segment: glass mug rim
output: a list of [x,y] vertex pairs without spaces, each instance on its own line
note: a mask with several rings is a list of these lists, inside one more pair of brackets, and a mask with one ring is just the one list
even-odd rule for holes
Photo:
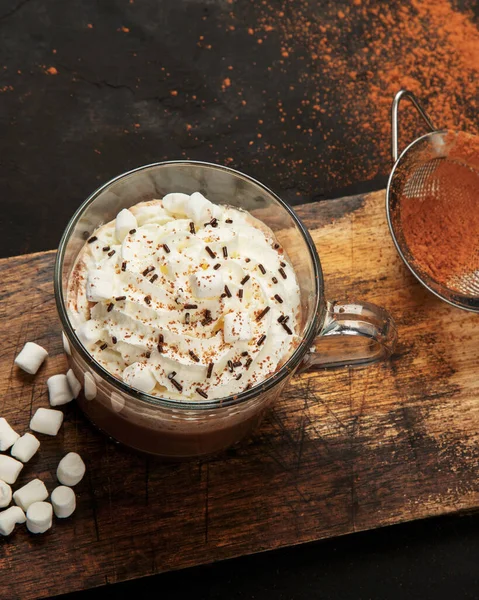
[[[111,179],[92,192],[73,214],[65,229],[59,244],[54,267],[54,291],[57,310],[64,333],[75,349],[98,375],[119,391],[151,406],[188,411],[219,409],[239,405],[251,400],[274,387],[294,371],[301,361],[317,335],[324,319],[323,279],[322,270],[318,253],[308,230],[292,208],[268,187],[252,177],[232,168],[203,161],[189,160],[173,160],[152,163],[135,168]],[[315,286],[314,306],[300,343],[288,360],[271,376],[249,389],[232,396],[203,401],[179,400],[151,395],[135,389],[116,378],[98,363],[86,350],[76,334],[70,322],[63,293],[62,278],[63,264],[67,246],[75,227],[88,207],[105,191],[120,180],[133,176],[146,170],[165,166],[195,166],[222,171],[238,177],[260,188],[286,211],[293,220],[307,245],[314,270]]]

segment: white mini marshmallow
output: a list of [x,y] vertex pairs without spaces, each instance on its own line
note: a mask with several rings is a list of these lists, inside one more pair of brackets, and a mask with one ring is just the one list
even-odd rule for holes
[[207,199],[199,192],[195,192],[190,196],[190,200],[187,209],[186,213],[195,223],[202,224],[211,221],[212,218],[218,214],[218,211],[215,205]]
[[206,270],[201,270],[196,272],[190,276],[190,285],[194,296],[198,298],[206,298],[219,297],[224,291],[224,282],[223,277],[220,271],[216,271],[212,269],[208,269]]
[[19,354],[14,361],[16,365],[29,374],[36,374],[42,363],[48,355],[48,353],[44,348],[37,344],[32,342],[27,342]]
[[52,436],[56,436],[63,422],[63,413],[57,410],[42,408],[38,408],[30,422],[30,428],[34,431]]
[[62,330],[62,341],[64,350],[67,355],[71,355],[71,351],[70,344],[64,332]]
[[20,435],[14,431],[5,418],[1,417],[0,420],[0,451],[6,451],[19,439]]
[[148,367],[138,362],[136,362],[125,368],[123,372],[123,379],[125,383],[143,392],[148,393],[152,391],[156,384],[156,380],[151,371]]
[[173,214],[177,215],[186,216],[187,207],[190,201],[190,196],[186,194],[182,193],[170,193],[163,197],[162,203],[166,211]]
[[19,474],[23,467],[23,464],[15,459],[9,456],[4,455],[0,455],[0,479],[4,481],[9,484],[14,484]]
[[66,518],[72,515],[76,507],[76,497],[74,491],[70,487],[62,486],[58,486],[53,491],[51,495],[51,501],[55,515],[59,518]]
[[87,278],[86,291],[87,299],[92,302],[97,302],[110,299],[114,296],[113,271],[108,271],[97,269],[93,269],[88,272]]
[[127,209],[122,209],[118,214],[116,218],[115,225],[115,234],[117,239],[122,242],[131,229],[136,229],[138,225],[136,217]]
[[80,383],[76,377],[72,369],[69,369],[66,375],[70,389],[74,398],[76,399],[80,393],[82,388]]
[[36,502],[40,502],[48,498],[48,491],[44,483],[39,479],[34,479],[14,492],[13,497],[14,502],[25,511],[27,511],[30,505]]
[[77,328],[76,332],[81,342],[87,347],[96,342],[99,338],[98,324],[93,318],[84,322]]
[[93,377],[90,373],[86,372],[84,376],[84,394],[86,399],[90,401],[96,398],[97,392],[97,388],[96,383]]
[[57,374],[48,378],[47,383],[49,394],[50,406],[58,406],[66,404],[73,400],[73,395],[68,382],[67,378],[65,374]]
[[68,486],[74,486],[80,482],[84,475],[86,468],[84,463],[79,454],[71,452],[64,456],[58,465],[57,470],[57,477],[61,484]]
[[40,442],[32,433],[26,433],[18,439],[13,446],[11,450],[12,456],[24,463],[28,462],[34,455],[38,450],[40,446]]
[[11,488],[7,483],[2,480],[0,480],[0,508],[3,508],[9,505],[11,501],[12,497],[12,492]]
[[240,311],[236,312],[231,312],[225,315],[224,320],[224,338],[225,342],[232,343],[236,341],[249,341],[252,335],[249,317],[247,312]]
[[25,515],[21,507],[13,506],[4,511],[0,512],[0,535],[6,536],[10,535],[13,531],[16,523],[17,524],[25,523],[26,519]]
[[51,504],[46,502],[35,502],[29,506],[26,515],[27,529],[32,533],[36,534],[45,532],[52,527],[53,508]]

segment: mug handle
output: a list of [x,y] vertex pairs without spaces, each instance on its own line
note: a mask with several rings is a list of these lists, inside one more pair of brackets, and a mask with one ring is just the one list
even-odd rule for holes
[[329,367],[358,366],[370,364],[387,359],[394,351],[397,340],[397,330],[393,319],[386,310],[371,303],[352,303],[333,301],[327,302],[325,319],[321,330],[314,341],[314,345],[301,363],[297,372],[301,372],[314,367],[324,368]]

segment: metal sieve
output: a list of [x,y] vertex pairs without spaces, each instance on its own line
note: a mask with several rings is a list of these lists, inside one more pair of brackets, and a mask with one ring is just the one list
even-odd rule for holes
[[[479,215],[479,155],[470,152],[479,142],[479,138],[467,134],[437,129],[413,93],[402,89],[395,97],[392,106],[392,156],[394,164],[387,186],[386,206],[388,223],[395,244],[399,254],[412,273],[427,289],[446,302],[462,309],[479,312],[479,229],[475,236],[476,243],[473,251],[466,250],[466,246],[460,242],[462,233],[456,226],[453,231],[447,229],[451,220],[446,210],[440,215],[446,235],[452,236],[449,240],[458,239],[452,260],[462,251],[461,258],[464,262],[464,267],[459,274],[451,274],[441,277],[432,275],[431,270],[418,260],[407,241],[401,217],[401,210],[405,211],[405,204],[417,210],[424,210],[426,197],[430,206],[440,207],[448,203],[451,207],[464,206],[466,201],[477,205],[477,210],[459,217],[463,219],[474,219],[473,227]],[[400,102],[404,98],[408,99],[431,131],[412,141],[399,156],[398,143],[399,120],[398,113]],[[471,140],[471,147],[465,152],[457,142],[459,136]],[[441,255],[429,255],[433,267],[435,260],[441,262]],[[436,252],[441,240],[437,239]]]

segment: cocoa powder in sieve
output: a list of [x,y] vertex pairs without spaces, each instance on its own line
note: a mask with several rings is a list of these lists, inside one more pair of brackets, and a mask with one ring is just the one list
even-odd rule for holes
[[434,170],[428,177],[421,189],[428,191],[424,195],[419,193],[409,196],[405,193],[400,200],[399,216],[404,236],[414,264],[439,283],[454,288],[453,280],[479,269],[479,137],[461,133],[450,133],[446,138],[446,146],[450,146],[447,159],[440,160]]

